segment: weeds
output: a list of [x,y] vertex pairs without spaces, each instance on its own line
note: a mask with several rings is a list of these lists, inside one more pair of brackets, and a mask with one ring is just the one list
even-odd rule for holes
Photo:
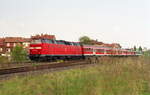
[[119,58],[121,59],[113,58],[102,58],[100,63],[104,63],[93,67],[90,67],[82,69],[76,69],[60,72],[56,72],[48,74],[33,76],[29,75],[28,77],[20,78],[21,77],[16,77],[12,79],[4,81],[0,83],[0,95],[150,95],[150,64],[150,60],[143,57],[140,58]]

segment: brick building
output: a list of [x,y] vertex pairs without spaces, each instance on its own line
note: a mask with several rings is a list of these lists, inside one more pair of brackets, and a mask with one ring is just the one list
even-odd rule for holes
[[7,37],[5,38],[0,38],[0,55],[6,56],[9,55],[12,50],[16,45],[20,45],[23,46],[23,47],[28,49],[29,45],[31,41],[30,38],[15,37]]
[[93,40],[90,42],[94,45],[98,45],[102,47],[117,48],[121,48],[121,45],[117,43],[107,44],[108,43],[99,42],[95,40]]

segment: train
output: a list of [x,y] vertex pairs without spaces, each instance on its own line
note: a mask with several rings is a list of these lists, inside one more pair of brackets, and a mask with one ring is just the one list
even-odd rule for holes
[[96,45],[85,45],[81,44],[78,42],[71,42],[63,40],[59,40],[41,39],[33,39],[31,43],[29,49],[29,58],[34,61],[48,61],[60,59],[86,59],[90,60],[92,58],[97,58],[103,56],[109,56],[122,57],[133,56],[137,56],[141,55],[140,53],[132,50],[130,50],[119,48],[115,48],[103,47]]

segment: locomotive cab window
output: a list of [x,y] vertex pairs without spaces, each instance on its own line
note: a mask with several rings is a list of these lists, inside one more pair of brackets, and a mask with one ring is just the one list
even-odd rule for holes
[[42,43],[41,39],[36,39],[38,40],[33,40],[32,39],[31,44],[41,44]]
[[54,43],[53,40],[49,40],[49,43]]
[[51,39],[52,43],[57,44],[57,41],[56,40],[52,40]]
[[47,39],[42,39],[42,43],[49,43],[49,40]]

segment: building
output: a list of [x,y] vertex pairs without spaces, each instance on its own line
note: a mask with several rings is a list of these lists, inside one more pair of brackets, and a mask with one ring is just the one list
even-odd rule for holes
[[108,44],[106,43],[100,42],[96,40],[91,40],[91,44],[93,45],[97,45],[103,47],[116,48],[121,48],[121,45],[117,43]]
[[101,42],[100,42],[96,40],[91,40],[91,44],[94,45],[103,45],[105,43]]
[[31,39],[29,38],[15,37],[8,37],[4,38],[0,38],[0,55],[5,56],[10,55],[10,53],[12,50],[16,45],[20,45],[27,49],[28,49],[29,45],[31,41]]
[[0,55],[5,53],[4,50],[5,49],[4,42],[4,38],[0,38]]

